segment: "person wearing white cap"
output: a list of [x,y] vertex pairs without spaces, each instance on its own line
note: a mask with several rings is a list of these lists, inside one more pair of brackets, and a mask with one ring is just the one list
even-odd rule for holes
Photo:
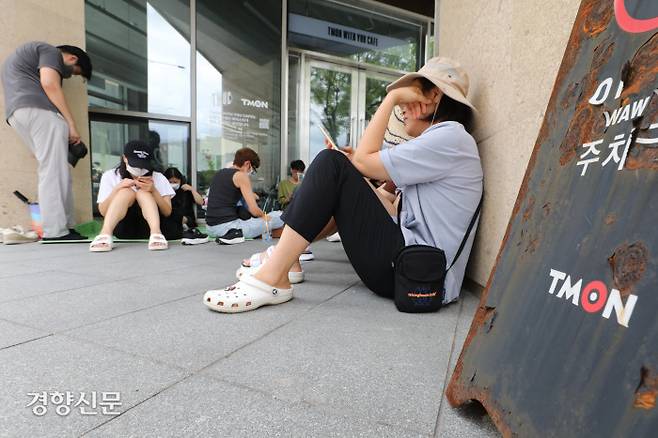
[[[288,275],[289,270],[309,243],[321,237],[333,217],[341,236],[344,248],[353,267],[365,285],[378,295],[391,298],[394,294],[394,274],[392,262],[399,251],[407,245],[422,244],[444,249],[448,263],[453,261],[481,199],[483,175],[476,142],[468,132],[475,109],[467,97],[469,85],[468,76],[458,63],[446,58],[433,58],[417,72],[405,75],[387,87],[388,92],[369,124],[356,150],[351,156],[332,150],[322,151],[314,160],[305,174],[305,179],[282,218],[286,224],[281,236],[268,261],[255,273],[242,276],[239,282],[224,289],[207,291],[203,303],[214,311],[230,313],[252,310],[263,305],[280,304],[293,298],[293,291]],[[446,275],[444,304],[458,299],[475,232],[468,236],[461,255]],[[396,104],[402,106],[405,130],[413,138],[393,148],[381,148],[390,116]],[[395,209],[376,194],[363,177],[393,182],[403,194],[399,227],[393,213]]]

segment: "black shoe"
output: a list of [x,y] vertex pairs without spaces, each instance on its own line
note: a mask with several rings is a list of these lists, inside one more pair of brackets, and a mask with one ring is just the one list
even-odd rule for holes
[[224,235],[215,239],[218,244],[230,245],[242,243],[245,241],[242,230],[238,229],[231,229]]
[[198,229],[194,228],[195,229],[189,229],[183,232],[181,243],[184,245],[194,245],[206,243],[210,240],[206,234],[200,232]]
[[80,240],[81,239],[85,239],[87,238],[76,231],[76,230],[71,228],[70,230],[69,228],[69,234],[71,235],[78,236]]
[[69,232],[68,234],[63,236],[51,238],[42,238],[43,241],[59,241],[63,242],[70,241],[84,241],[88,240],[88,239],[81,235],[77,233],[73,233]]

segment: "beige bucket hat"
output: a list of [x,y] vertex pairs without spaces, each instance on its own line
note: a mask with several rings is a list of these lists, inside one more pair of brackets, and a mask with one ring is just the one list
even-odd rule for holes
[[451,98],[468,106],[474,110],[477,110],[467,97],[469,88],[469,79],[467,74],[458,62],[445,57],[435,57],[428,60],[427,62],[418,72],[405,74],[402,77],[388,85],[386,89],[388,93],[393,89],[410,85],[414,79],[423,77],[429,80],[437,86],[443,93]]

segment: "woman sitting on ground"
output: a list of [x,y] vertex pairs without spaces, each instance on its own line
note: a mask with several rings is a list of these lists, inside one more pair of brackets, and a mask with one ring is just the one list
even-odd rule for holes
[[306,167],[302,160],[295,160],[290,163],[290,177],[280,182],[278,188],[278,200],[282,210],[284,210],[290,202],[294,192],[298,187],[303,177],[303,173]]
[[163,250],[168,248],[167,239],[180,239],[182,232],[182,223],[178,223],[170,218],[172,210],[171,199],[175,193],[167,179],[160,172],[153,172],[153,148],[144,141],[130,141],[125,145],[119,166],[103,173],[97,198],[98,208],[104,219],[100,234],[90,244],[89,251],[96,252],[110,251],[113,246],[112,235],[122,239],[149,239],[148,250]]
[[189,184],[187,184],[186,179],[177,168],[173,167],[165,170],[164,175],[167,179],[175,192],[175,196],[172,200],[172,216],[180,218],[184,228],[193,229],[197,227],[196,217],[194,209],[196,205],[203,206],[204,200],[202,196]]
[[[380,296],[392,298],[394,293],[394,274],[392,263],[396,255],[405,245],[420,244],[429,245],[443,249],[449,262],[454,258],[480,200],[482,192],[482,171],[476,142],[467,131],[470,126],[473,105],[467,100],[468,80],[466,73],[457,63],[446,58],[433,58],[417,73],[407,74],[387,87],[388,92],[369,124],[356,150],[351,156],[332,150],[322,151],[313,161],[283,218],[286,224],[280,240],[268,260],[258,271],[242,276],[239,282],[225,289],[205,292],[204,303],[213,310],[232,313],[251,310],[263,305],[279,304],[291,300],[293,292],[288,273],[310,241],[321,238],[337,226],[347,255],[356,272],[367,287]],[[380,150],[389,117],[396,103],[404,107],[405,128],[409,134],[417,137],[394,148]],[[466,242],[462,255],[447,274],[445,282],[445,303],[458,299],[465,269],[475,233]],[[396,222],[394,205],[385,197],[379,196],[363,177],[392,182],[403,193],[399,227]]]

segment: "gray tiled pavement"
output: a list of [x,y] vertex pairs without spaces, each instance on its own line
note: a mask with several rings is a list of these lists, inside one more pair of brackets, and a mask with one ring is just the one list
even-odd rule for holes
[[[230,247],[208,244],[190,248],[173,244],[169,251],[149,253],[144,244],[119,244],[116,250],[106,254],[89,254],[85,244],[0,246],[0,407],[0,436],[16,437],[65,436],[172,436],[409,436],[478,437],[499,436],[488,417],[482,410],[450,408],[442,393],[469,327],[478,299],[465,290],[460,301],[435,314],[413,315],[398,313],[390,301],[377,297],[362,286],[339,245],[323,242],[313,245],[317,260],[304,265],[308,281],[295,287],[295,299],[286,304],[237,315],[223,315],[207,310],[200,300],[205,290],[230,284],[240,259],[265,246],[256,241]],[[40,391],[81,392],[117,391],[121,393],[121,416],[83,416],[77,410],[60,417],[51,409],[42,418],[32,414],[27,393]]]

